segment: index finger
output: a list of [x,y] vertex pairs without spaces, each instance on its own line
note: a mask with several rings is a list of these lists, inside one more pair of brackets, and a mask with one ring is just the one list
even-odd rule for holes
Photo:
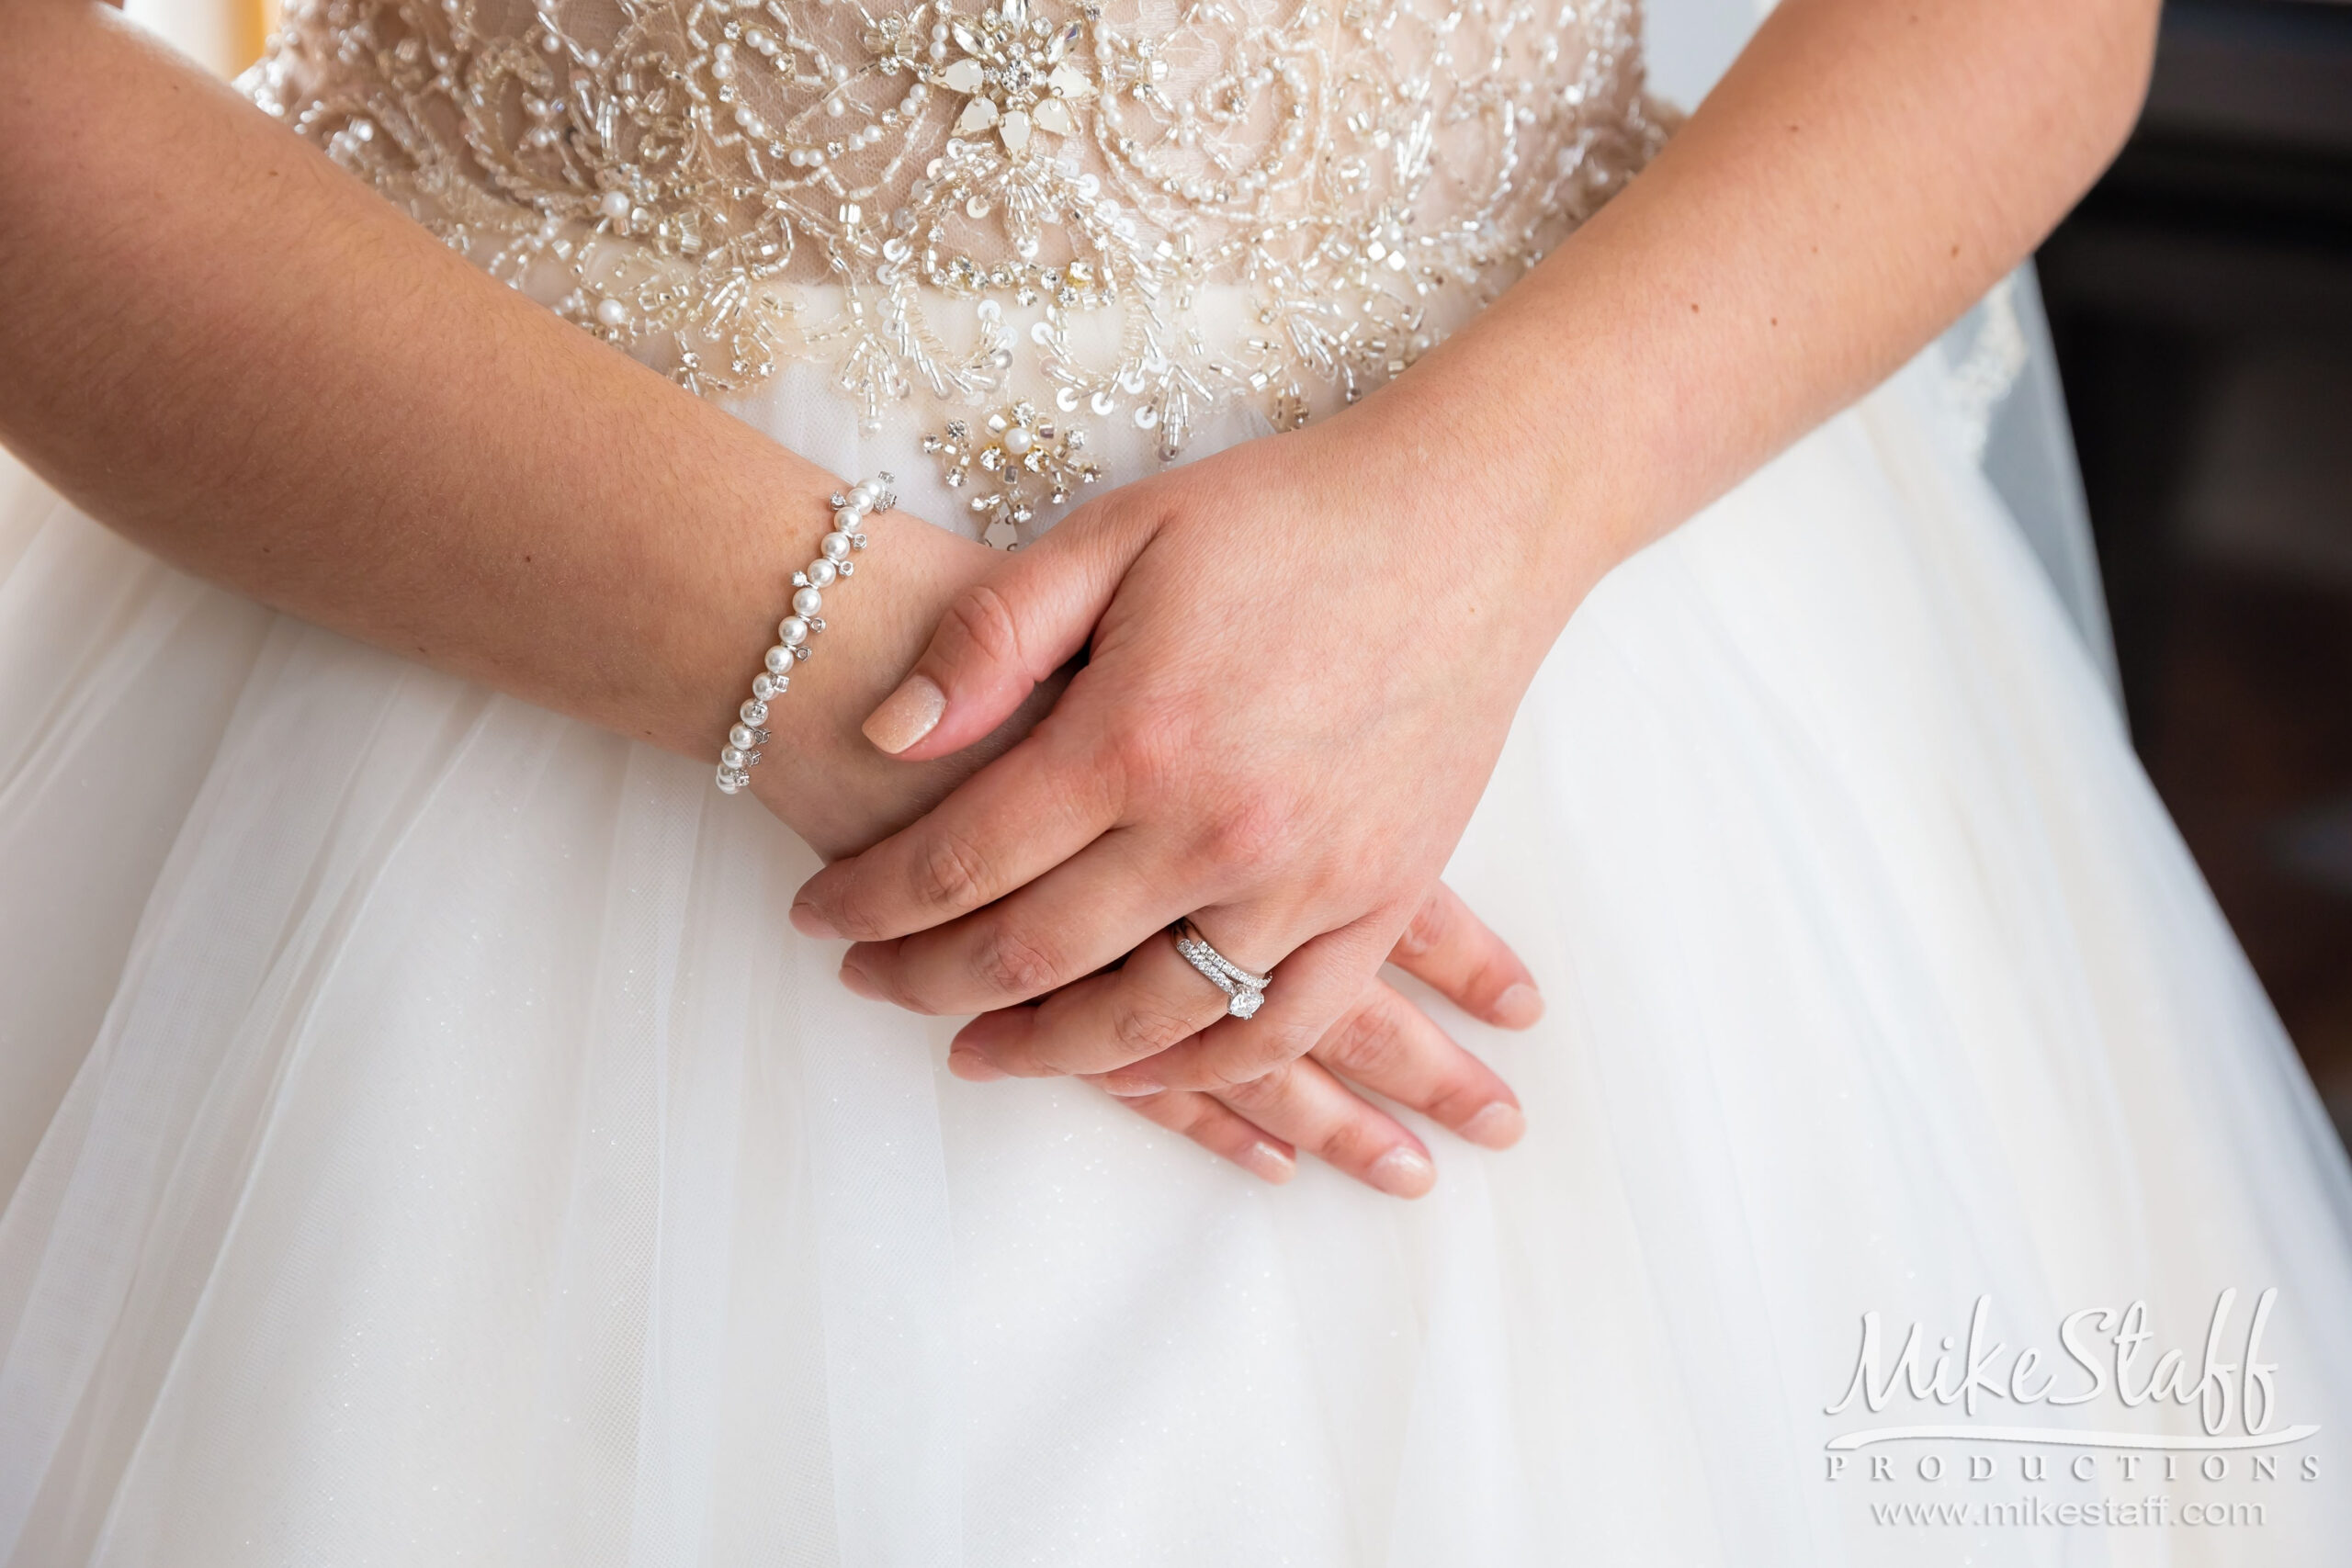
[[1041,732],[1034,734],[974,775],[921,819],[861,853],[832,863],[809,880],[796,896],[790,917],[804,935],[879,942],[928,930],[993,901],[1068,860],[1116,823],[1117,804],[1105,774]]

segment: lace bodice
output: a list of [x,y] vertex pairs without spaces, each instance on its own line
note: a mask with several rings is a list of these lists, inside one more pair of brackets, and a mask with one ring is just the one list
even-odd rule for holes
[[1130,421],[1172,457],[1198,419],[1226,399],[1254,398],[1277,428],[1298,423],[1326,391],[1349,398],[1396,371],[1618,188],[1658,145],[1662,116],[1643,97],[1636,0],[984,0],[974,10],[943,0],[298,0],[247,89],[495,274],[539,282],[564,315],[706,391],[743,389],[791,357],[828,360],[871,423],[891,400],[920,395],[967,410],[928,444],[944,463],[993,474],[1008,517],[1087,477],[1086,423]]

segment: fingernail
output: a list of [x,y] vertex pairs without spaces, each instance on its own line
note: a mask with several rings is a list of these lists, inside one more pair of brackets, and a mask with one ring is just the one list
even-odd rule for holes
[[1295,1173],[1295,1162],[1277,1147],[1263,1142],[1256,1142],[1240,1155],[1239,1162],[1253,1174],[1271,1183],[1279,1185],[1289,1181]]
[[1490,1012],[1491,1021],[1498,1026],[1515,1030],[1522,1030],[1532,1026],[1542,1018],[1544,1009],[1543,998],[1534,987],[1524,981],[1509,986],[1495,1000]]
[[1107,1093],[1123,1098],[1141,1098],[1162,1092],[1165,1086],[1153,1081],[1148,1076],[1123,1070],[1103,1075],[1098,1081]]
[[839,976],[844,987],[862,998],[877,1000],[883,999],[883,992],[865,973],[845,959],[839,969]]
[[1434,1168],[1427,1156],[1412,1147],[1400,1145],[1390,1150],[1373,1164],[1367,1174],[1370,1183],[1382,1191],[1403,1198],[1418,1198],[1430,1190],[1435,1179]]
[[948,1066],[953,1075],[964,1080],[976,1083],[996,1081],[1009,1076],[997,1067],[978,1051],[958,1046],[951,1049],[948,1058]]
[[881,750],[894,755],[902,752],[932,731],[944,714],[946,700],[941,688],[926,676],[912,674],[867,716],[862,727],[864,734]]
[[1460,1126],[1460,1136],[1488,1149],[1500,1150],[1512,1146],[1523,1136],[1526,1124],[1523,1112],[1518,1106],[1508,1101],[1497,1100],[1482,1108]]
[[839,940],[841,934],[825,918],[810,901],[795,902],[790,911],[790,919],[798,931],[812,938]]

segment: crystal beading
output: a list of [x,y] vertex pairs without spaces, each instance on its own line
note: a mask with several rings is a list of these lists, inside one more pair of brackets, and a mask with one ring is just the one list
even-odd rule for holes
[[707,393],[744,389],[792,358],[825,361],[868,427],[918,391],[978,412],[1017,405],[1132,423],[1165,459],[1221,404],[1250,400],[1276,429],[1297,424],[1322,391],[1350,399],[1395,374],[1620,189],[1662,142],[1670,117],[1644,96],[1637,0],[967,0],[872,6],[847,0],[288,0],[283,29],[244,83],[252,96],[492,272],[551,299],[562,315]]

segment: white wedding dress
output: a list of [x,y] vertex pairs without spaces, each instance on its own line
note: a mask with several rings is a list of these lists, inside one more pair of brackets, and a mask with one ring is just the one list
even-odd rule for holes
[[[1974,458],[1969,421],[1930,355],[1608,579],[1577,615],[1534,685],[1449,876],[1536,970],[1551,1010],[1530,1034],[1504,1037],[1429,1004],[1518,1088],[1532,1130],[1499,1156],[1436,1134],[1437,1191],[1399,1204],[1316,1168],[1272,1190],[1074,1084],[951,1079],[939,1022],[855,999],[785,914],[814,856],[708,772],[257,607],[165,568],[10,469],[0,533],[0,1563],[58,1564],[1681,1564],[2340,1562],[2352,1523],[2352,1180],[2305,1076],[2133,756],[2095,659]],[[844,476],[890,468],[912,513],[1019,538],[1058,515],[1052,491],[1266,432],[1389,374],[1636,170],[1672,126],[1645,98],[1630,7],[1328,0],[890,15],[844,5],[324,0],[298,9],[255,95],[489,266]],[[1981,1296],[1995,1337],[2059,1367],[2067,1314],[2146,1302],[2154,1339],[2202,1376],[2209,1314],[2236,1291],[2214,1358],[2269,1397],[2210,1428],[2180,1401],[1841,1400],[1865,1318],[1961,1343]],[[991,446],[989,413],[1058,425],[1037,471],[943,466]],[[1887,1517],[1888,1503],[2025,1509],[1942,1524]],[[1864,1427],[1966,1427],[1962,1436],[1833,1446]],[[2162,1492],[2165,1525],[2111,1511]]]

